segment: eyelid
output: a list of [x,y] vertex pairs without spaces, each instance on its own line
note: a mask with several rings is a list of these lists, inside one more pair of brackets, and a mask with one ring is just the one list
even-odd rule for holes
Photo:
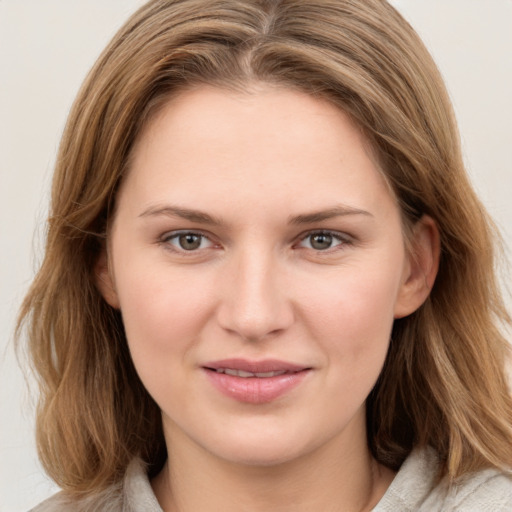
[[[158,239],[158,243],[166,246],[168,249],[180,254],[192,256],[203,250],[220,247],[219,243],[215,241],[214,236],[200,229],[179,229],[164,232]],[[294,248],[308,249],[315,252],[327,254],[330,252],[354,243],[353,237],[347,233],[329,229],[312,229],[301,234],[295,239],[297,240],[293,245]],[[189,250],[183,249],[176,245],[170,243],[170,240],[176,239],[181,235],[187,234],[198,235],[209,242],[209,246],[201,248]],[[334,246],[323,250],[310,247],[300,246],[307,238],[319,234],[329,235],[338,242]]]
[[298,238],[298,240],[295,246],[299,246],[303,242],[309,237],[321,234],[328,235],[340,242],[332,247],[322,250],[312,248],[302,247],[303,248],[310,249],[316,252],[321,253],[328,253],[333,250],[336,250],[337,247],[348,245],[353,243],[353,237],[346,233],[334,230],[326,229],[314,229],[301,234]]
[[[199,229],[179,229],[177,230],[168,231],[159,237],[158,242],[161,244],[166,245],[167,248],[181,254],[188,255],[192,255],[202,250],[208,249],[214,247],[218,244],[213,240],[211,235]],[[192,250],[187,250],[170,243],[171,240],[176,239],[182,235],[187,235],[187,234],[199,236],[206,240],[209,240],[210,246],[205,248],[205,247]]]

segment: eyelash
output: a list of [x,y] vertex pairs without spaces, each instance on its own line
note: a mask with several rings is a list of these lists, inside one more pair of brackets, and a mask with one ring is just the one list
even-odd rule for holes
[[[167,233],[161,237],[159,242],[164,245],[169,249],[184,256],[191,256],[196,254],[200,251],[208,248],[215,247],[215,244],[208,235],[200,231],[188,230],[180,230]],[[335,231],[325,230],[315,230],[300,235],[298,242],[294,244],[293,248],[310,249],[319,254],[323,253],[328,254],[334,251],[340,250],[354,242],[349,235]],[[191,236],[200,238],[200,246],[206,239],[211,245],[208,247],[199,247],[190,249],[186,249],[173,244],[171,240],[177,240],[179,245],[179,239],[183,236]],[[320,236],[331,237],[331,243],[338,242],[324,249],[316,249],[311,246],[311,240],[308,248],[300,245],[315,236]]]
[[193,236],[201,238],[200,243],[201,245],[204,240],[208,240],[213,247],[215,245],[209,236],[199,231],[184,230],[167,233],[160,239],[160,243],[164,244],[168,248],[174,251],[184,255],[192,255],[202,248],[190,249],[188,250],[182,247],[175,246],[171,241],[176,240],[179,242],[180,237]]
[[318,253],[329,253],[333,251],[339,250],[343,247],[352,243],[351,237],[349,235],[340,233],[335,231],[325,230],[318,230],[316,231],[309,232],[302,236],[299,241],[299,244],[303,243],[305,240],[310,239],[315,236],[323,236],[330,237],[332,242],[337,241],[338,243],[333,246],[323,249],[316,249],[313,247],[308,247]]

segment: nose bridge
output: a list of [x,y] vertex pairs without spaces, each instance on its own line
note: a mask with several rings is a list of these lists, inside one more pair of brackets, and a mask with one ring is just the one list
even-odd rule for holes
[[253,248],[240,251],[234,255],[227,271],[229,275],[225,276],[223,300],[219,310],[219,320],[223,328],[236,333],[243,338],[249,340],[258,340],[287,328],[293,320],[293,313],[291,305],[283,286],[283,276],[277,255],[270,249],[261,247],[257,248]]

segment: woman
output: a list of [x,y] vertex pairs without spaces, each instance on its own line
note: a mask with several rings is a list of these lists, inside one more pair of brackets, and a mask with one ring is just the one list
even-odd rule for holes
[[455,123],[442,81],[431,58],[411,28],[385,1],[160,1],[146,3],[121,29],[92,70],[70,114],[54,177],[46,257],[23,307],[22,320],[29,322],[30,350],[42,381],[37,433],[40,457],[48,473],[65,491],[35,510],[361,510],[508,510],[512,505],[512,406],[504,372],[507,344],[497,325],[508,320],[494,276],[494,229],[465,176]]

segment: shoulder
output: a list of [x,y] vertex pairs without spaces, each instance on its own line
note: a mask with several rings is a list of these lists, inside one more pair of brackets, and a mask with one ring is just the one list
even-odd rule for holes
[[90,512],[94,511],[109,512],[135,512],[141,510],[149,512],[163,512],[152,491],[151,486],[143,465],[140,460],[134,459],[128,467],[123,480],[96,494],[80,498],[70,497],[61,492],[49,498],[34,508],[29,512]]
[[114,485],[99,493],[85,497],[71,497],[62,492],[56,494],[29,511],[31,512],[86,512],[99,510],[107,512],[123,512],[123,494],[121,490],[121,486]]
[[374,512],[389,512],[397,510],[404,512],[498,512],[512,511],[512,473],[505,473],[494,470],[484,470],[465,477],[449,487],[443,482],[437,483],[436,479],[439,463],[436,452],[430,448],[414,450],[406,460],[386,493],[378,505],[374,508]]
[[472,474],[460,480],[448,490],[441,485],[433,491],[420,510],[434,510],[466,512],[478,511],[483,512],[507,512],[512,511],[512,472],[506,473],[489,469]]

